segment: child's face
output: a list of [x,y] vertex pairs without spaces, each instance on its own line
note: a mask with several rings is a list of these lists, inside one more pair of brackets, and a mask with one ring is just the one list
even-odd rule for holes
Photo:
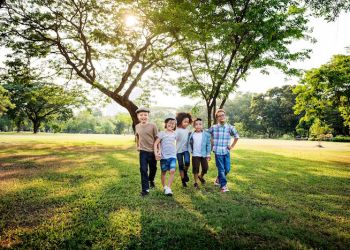
[[189,118],[185,118],[182,122],[181,124],[182,128],[187,128],[189,124]]
[[147,112],[140,112],[137,114],[138,120],[142,123],[147,123],[149,118],[149,113]]
[[166,125],[166,130],[170,131],[174,131],[175,127],[176,127],[176,123],[175,120],[171,120],[167,122]]
[[218,112],[217,115],[217,119],[219,123],[225,123],[226,119],[226,116],[224,112]]
[[202,131],[203,128],[202,121],[196,121],[194,125],[196,131]]

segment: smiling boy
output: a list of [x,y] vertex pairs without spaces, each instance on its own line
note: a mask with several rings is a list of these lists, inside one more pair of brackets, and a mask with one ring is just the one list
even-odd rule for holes
[[[136,110],[138,119],[140,123],[136,125],[135,130],[137,149],[139,152],[140,172],[141,176],[141,185],[142,187],[141,196],[149,195],[149,187],[154,188],[155,186],[154,179],[156,174],[157,168],[157,163],[154,152],[154,143],[158,134],[158,130],[155,124],[149,122],[149,116],[150,110],[147,108],[140,108]],[[148,176],[148,167],[150,172]]]
[[[212,135],[213,141],[213,150],[215,154],[215,158],[216,166],[218,170],[218,177],[216,181],[215,180],[215,185],[220,185],[220,191],[225,192],[229,191],[227,187],[227,181],[226,176],[230,171],[230,164],[231,166],[230,157],[230,150],[234,148],[239,138],[239,135],[235,127],[231,125],[226,123],[226,112],[222,109],[218,109],[215,114],[216,119],[218,123],[214,125],[207,131]],[[235,138],[231,144],[231,139],[232,135]]]

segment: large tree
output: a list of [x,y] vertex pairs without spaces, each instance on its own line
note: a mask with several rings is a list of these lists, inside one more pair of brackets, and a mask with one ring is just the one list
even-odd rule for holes
[[169,63],[166,59],[172,54],[171,48],[174,44],[174,39],[167,36],[165,31],[157,26],[157,20],[162,16],[161,11],[166,1],[111,1],[103,0],[99,1],[89,0],[13,0],[6,2],[1,10],[1,16],[2,44],[14,50],[20,49],[37,56],[44,56],[53,62],[57,70],[65,70],[88,84],[116,102],[127,110],[132,118],[134,126],[138,121],[135,113],[137,106],[131,97],[137,86],[144,88],[144,93],[150,93],[149,89],[155,89],[160,82],[153,81],[140,83],[145,73],[151,70],[159,77]]
[[331,125],[335,123],[331,121],[336,117],[339,123],[341,118],[344,126],[350,128],[350,55],[336,55],[326,64],[322,65],[318,68],[312,69],[306,72],[299,85],[294,89],[294,93],[297,94],[296,100],[295,111],[296,114],[304,113],[302,121],[310,121],[318,119],[322,122]]
[[6,61],[7,71],[1,75],[1,81],[2,85],[10,94],[10,101],[16,106],[8,110],[7,115],[17,123],[18,130],[20,129],[20,125],[26,118],[32,122],[34,133],[37,133],[42,123],[53,119],[57,119],[63,121],[72,116],[72,108],[83,104],[84,98],[81,97],[81,94],[73,90],[68,90],[61,86],[56,85],[49,82],[45,81],[33,73],[27,62],[24,62],[19,59],[15,59],[14,61]]
[[296,96],[293,91],[294,86],[286,85],[282,87],[277,87],[270,89],[264,94],[259,94],[253,97],[251,103],[251,118],[259,122],[263,131],[262,132],[270,137],[278,137],[284,134],[288,134],[293,133],[294,135],[296,131],[295,129],[298,123],[300,117],[294,114],[293,108],[295,104],[295,98]]
[[257,68],[261,69],[265,72],[270,67],[275,67],[290,75],[297,72],[289,67],[291,61],[305,58],[309,50],[291,51],[289,45],[295,40],[306,38],[308,30],[307,23],[304,13],[304,9],[298,7],[298,2],[286,0],[280,1],[271,0],[265,1],[252,1],[248,0],[230,1],[212,1],[182,1],[182,5],[178,4],[168,11],[173,20],[168,27],[171,33],[178,41],[179,55],[185,59],[187,63],[186,69],[178,81],[181,92],[186,95],[203,98],[206,104],[209,127],[212,122],[216,109],[223,107],[230,93],[234,91],[240,81],[246,76],[250,69]]

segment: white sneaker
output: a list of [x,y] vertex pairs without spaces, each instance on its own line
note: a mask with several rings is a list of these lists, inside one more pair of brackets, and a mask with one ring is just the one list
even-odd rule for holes
[[221,188],[220,192],[227,192],[230,190],[226,187],[228,186],[225,186]]
[[168,187],[167,187],[164,192],[164,194],[168,196],[172,196],[173,195],[172,190]]

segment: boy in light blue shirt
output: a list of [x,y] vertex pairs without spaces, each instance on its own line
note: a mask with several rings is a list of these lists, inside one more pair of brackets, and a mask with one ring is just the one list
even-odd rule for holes
[[[194,186],[197,190],[199,188],[198,184],[198,180],[200,180],[202,184],[206,184],[205,183],[204,175],[208,172],[208,161],[212,158],[210,157],[211,151],[211,143],[210,141],[211,137],[209,133],[203,131],[203,126],[201,118],[197,118],[194,122],[195,131],[189,135],[189,149],[192,154],[192,167],[194,178],[195,184],[194,182]],[[199,176],[200,169],[201,165],[202,170]]]

